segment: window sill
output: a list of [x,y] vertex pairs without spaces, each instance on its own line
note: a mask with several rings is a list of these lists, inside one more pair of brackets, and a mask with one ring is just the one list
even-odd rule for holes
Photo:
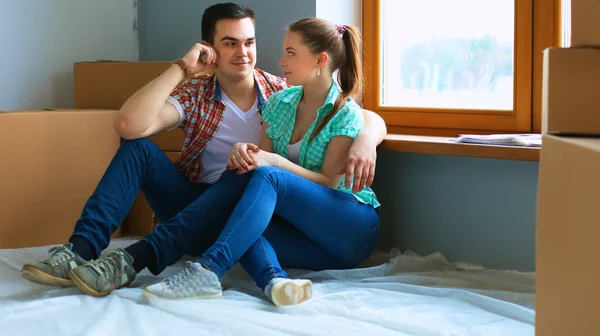
[[421,136],[392,134],[388,134],[378,149],[389,151],[432,154],[474,157],[529,161],[539,161],[540,148],[509,146],[505,146],[457,143],[453,141],[455,138],[430,136]]

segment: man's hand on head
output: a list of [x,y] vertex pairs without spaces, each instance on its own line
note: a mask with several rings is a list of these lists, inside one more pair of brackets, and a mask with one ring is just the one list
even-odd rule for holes
[[191,71],[191,74],[194,75],[204,71],[207,69],[216,67],[216,63],[218,56],[214,48],[213,48],[208,44],[204,42],[202,43],[196,43],[182,58],[183,60],[188,66]]

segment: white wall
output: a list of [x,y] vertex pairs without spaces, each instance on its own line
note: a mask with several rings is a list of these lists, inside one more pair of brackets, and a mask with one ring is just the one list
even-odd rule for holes
[[72,67],[74,62],[104,59],[138,61],[138,43],[136,27],[137,0],[0,0],[0,109],[31,109],[72,107],[73,103]]
[[[352,25],[362,30],[362,0],[316,0],[316,17],[319,18],[328,20],[336,24]],[[332,74],[335,82],[337,82],[337,70]],[[359,99],[358,103],[362,105],[361,101]]]
[[316,0],[316,17],[329,20],[337,24],[353,25],[361,29],[362,27],[362,0]]

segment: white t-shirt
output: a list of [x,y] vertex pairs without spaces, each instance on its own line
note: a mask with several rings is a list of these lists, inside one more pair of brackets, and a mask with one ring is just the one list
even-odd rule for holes
[[298,165],[299,165],[299,152],[302,141],[303,140],[301,140],[296,143],[288,146],[288,157],[290,161]]
[[[204,183],[215,183],[224,171],[228,163],[228,156],[233,145],[238,142],[259,144],[261,131],[261,126],[258,111],[258,100],[256,100],[251,108],[245,112],[241,111],[223,91],[220,91],[221,97],[225,107],[222,120],[214,136],[208,143],[200,155],[199,160],[200,160],[202,176],[199,182]],[[176,107],[181,112],[182,108],[178,101],[174,99],[167,100]]]

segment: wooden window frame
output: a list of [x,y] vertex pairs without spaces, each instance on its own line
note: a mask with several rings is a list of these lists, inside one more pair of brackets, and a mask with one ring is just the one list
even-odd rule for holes
[[515,0],[515,48],[514,65],[515,69],[514,104],[512,111],[478,110],[402,107],[383,106],[379,103],[381,58],[379,42],[381,34],[379,17],[381,0],[363,0],[363,61],[366,83],[363,99],[364,108],[378,113],[386,122],[389,133],[445,136],[455,136],[460,133],[484,134],[488,133],[541,132],[542,51],[549,47],[561,45],[561,0]]

